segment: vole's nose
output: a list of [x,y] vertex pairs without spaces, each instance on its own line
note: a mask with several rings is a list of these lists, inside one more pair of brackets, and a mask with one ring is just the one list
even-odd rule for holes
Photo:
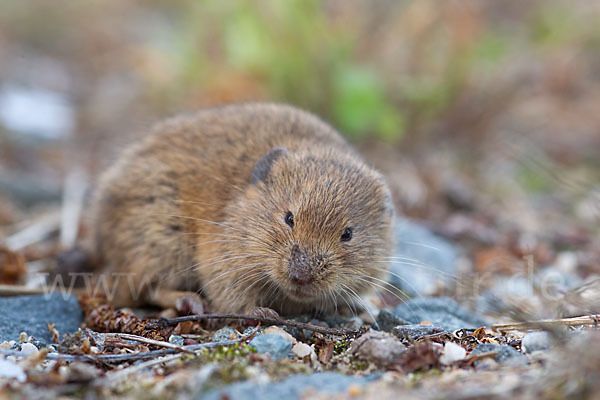
[[289,267],[289,275],[291,280],[298,284],[302,285],[306,285],[312,283],[315,279],[312,266],[308,256],[304,251],[303,252],[297,244],[292,247],[290,262]]

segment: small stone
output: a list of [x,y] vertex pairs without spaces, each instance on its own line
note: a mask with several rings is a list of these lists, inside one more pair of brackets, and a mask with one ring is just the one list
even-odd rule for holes
[[28,337],[27,333],[26,332],[22,332],[19,334],[18,341],[19,343],[23,343],[27,341]]
[[0,377],[7,378],[11,378],[15,379],[21,383],[26,381],[27,377],[25,373],[22,368],[13,362],[6,359],[0,359]]
[[216,331],[212,339],[213,342],[220,342],[238,339],[239,337],[238,333],[232,328],[230,327],[225,327]]
[[169,338],[168,342],[179,346],[183,346],[184,344],[184,339],[182,336],[176,335],[171,335]]
[[287,340],[282,336],[277,334],[263,334],[256,337],[249,343],[250,346],[255,348],[258,353],[269,353],[273,359],[277,360],[288,356],[292,347],[292,343]]
[[494,358],[495,361],[501,364],[511,366],[520,366],[528,364],[528,360],[527,357],[518,351],[511,347],[506,345],[493,344],[489,343],[484,343],[478,345],[469,355],[474,355],[486,353],[494,351],[498,351],[498,354]]
[[401,340],[414,340],[419,339],[425,336],[446,332],[441,326],[434,324],[429,325],[415,324],[409,325],[403,325],[397,326],[392,329],[392,333]]
[[293,354],[300,358],[303,358],[310,355],[314,353],[314,349],[310,346],[304,343],[300,342],[298,342],[293,346],[292,351]]
[[546,350],[552,347],[554,343],[553,344],[552,338],[548,332],[542,331],[537,332],[530,332],[524,336],[521,343],[521,347],[525,353],[531,353],[535,351]]
[[401,354],[405,351],[406,347],[397,339],[389,333],[380,331],[369,331],[354,341],[349,350],[350,353],[358,356],[363,359],[370,361],[381,367],[385,367],[393,363],[397,358]]
[[410,323],[403,319],[394,315],[389,310],[382,309],[379,313],[376,319],[376,324],[374,324],[374,328],[387,332],[392,332],[393,328],[400,325],[407,325]]
[[440,361],[442,364],[449,365],[457,361],[465,358],[466,354],[466,350],[462,347],[452,342],[446,342],[444,346],[444,351],[441,357],[440,356]]
[[37,347],[31,343],[23,343],[21,346],[21,351],[27,355],[34,354],[38,353],[39,351]]
[[293,344],[297,343],[297,340],[291,335],[282,329],[276,326],[270,326],[263,331],[263,334],[274,334],[282,336],[282,337],[288,341]]

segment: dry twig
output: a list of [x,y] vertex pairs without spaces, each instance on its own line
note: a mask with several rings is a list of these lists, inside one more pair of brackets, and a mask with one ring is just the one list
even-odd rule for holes
[[600,322],[600,314],[594,314],[596,315],[591,315],[558,319],[549,319],[534,321],[528,321],[519,323],[503,324],[497,324],[490,326],[493,331],[504,332],[512,330],[547,330],[554,327],[565,326],[590,325],[598,325]]

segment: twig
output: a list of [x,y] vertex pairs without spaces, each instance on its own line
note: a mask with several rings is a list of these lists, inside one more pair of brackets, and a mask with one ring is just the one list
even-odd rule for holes
[[514,330],[546,330],[551,327],[585,325],[597,325],[600,321],[600,314],[594,314],[596,315],[591,315],[558,319],[549,319],[534,321],[530,321],[518,323],[504,324],[496,324],[491,326],[492,330],[500,332]]
[[[74,361],[82,361],[95,362],[99,361],[108,362],[118,362],[142,360],[172,354],[177,351],[173,349],[164,349],[145,352],[122,354],[79,355],[52,353],[47,353],[47,359],[51,360]],[[186,349],[191,350],[198,350],[204,348],[212,348],[236,344],[249,339],[256,333],[256,329],[250,335],[237,339],[219,342],[210,342],[186,346],[182,346]],[[0,349],[0,354],[22,358],[26,358],[29,354],[24,353],[21,351]]]
[[178,353],[164,356],[160,358],[139,363],[132,366],[115,371],[106,375],[105,377],[98,379],[97,383],[101,385],[105,380],[112,381],[117,381],[124,378],[128,376],[132,373],[137,372],[149,367],[180,358],[183,356],[183,353]]
[[223,319],[246,320],[254,320],[269,325],[284,325],[309,330],[320,333],[340,336],[356,334],[358,330],[339,328],[330,328],[291,320],[256,316],[241,314],[205,314],[201,315],[193,315],[167,319],[163,318],[148,322],[145,329],[162,329],[168,326],[176,325],[181,322],[205,320],[206,319]]
[[184,346],[182,346],[167,342],[155,340],[135,335],[123,333],[103,333],[99,334],[108,337],[117,337],[122,339],[135,341],[148,344],[162,347],[177,350],[186,353],[191,354],[195,354],[195,351],[188,349]]

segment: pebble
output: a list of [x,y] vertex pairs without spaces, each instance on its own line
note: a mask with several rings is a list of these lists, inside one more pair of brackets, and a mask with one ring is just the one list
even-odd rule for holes
[[369,331],[361,336],[353,342],[349,350],[350,353],[375,364],[380,367],[385,367],[393,363],[397,358],[401,354],[405,351],[406,347],[395,337],[389,333],[380,331]]
[[56,293],[48,298],[44,295],[8,297],[10,298],[0,298],[0,341],[18,340],[20,333],[26,330],[27,334],[47,343],[52,343],[52,336],[48,329],[48,323],[55,323],[60,334],[77,332],[82,322],[82,311],[75,297],[69,295],[65,300],[61,294]]
[[258,353],[269,353],[273,359],[278,360],[287,357],[292,349],[292,343],[279,334],[263,334],[256,337],[249,343],[250,346],[255,348]]
[[213,342],[221,342],[230,340],[234,340],[239,338],[239,334],[236,331],[236,330],[230,327],[226,326],[216,331],[212,339]]
[[392,332],[393,328],[399,325],[406,325],[410,323],[403,319],[396,316],[389,311],[384,309],[382,309],[379,313],[376,319],[376,324],[372,324],[374,328],[387,332]]
[[271,326],[264,329],[263,334],[274,334],[282,336],[282,337],[288,341],[293,344],[297,343],[297,340],[291,335],[287,332],[280,328],[276,326]]
[[458,344],[451,342],[446,342],[444,346],[444,351],[441,357],[440,356],[440,361],[442,364],[449,365],[453,363],[466,357],[466,350]]
[[395,336],[401,340],[415,340],[425,336],[446,332],[441,326],[434,324],[429,325],[415,324],[411,324],[409,325],[400,325],[393,328],[392,332]]
[[292,351],[293,354],[300,358],[303,358],[310,355],[314,353],[314,349],[310,346],[304,343],[300,342],[298,342],[293,346]]
[[0,377],[7,378],[15,379],[21,383],[26,381],[27,377],[25,373],[22,368],[15,363],[6,359],[0,359]]
[[169,338],[168,342],[179,346],[183,346],[184,344],[184,339],[182,336],[176,335],[171,335]]
[[488,343],[484,343],[478,345],[469,355],[475,355],[494,351],[498,351],[498,353],[494,358],[495,361],[501,364],[509,366],[520,366],[528,364],[528,358],[524,355],[510,346]]
[[22,352],[28,355],[35,354],[39,352],[38,348],[33,344],[31,343],[23,343],[21,346],[21,352]]
[[453,299],[442,297],[424,297],[410,300],[396,307],[391,313],[395,316],[401,318],[413,324],[418,324],[423,321],[427,321],[440,326],[444,329],[451,332],[460,329],[476,329],[480,327],[488,325],[487,321],[481,316],[466,309],[461,306]]
[[523,338],[521,344],[522,349],[526,353],[530,353],[541,350],[546,350],[552,347],[553,343],[552,338],[548,332],[542,331],[537,332],[531,332],[526,334]]

